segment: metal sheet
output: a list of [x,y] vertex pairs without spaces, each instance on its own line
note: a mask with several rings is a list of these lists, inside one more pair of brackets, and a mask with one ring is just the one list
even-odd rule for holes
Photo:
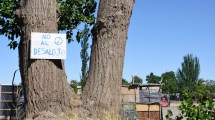
[[[1,85],[1,92],[12,92],[13,90],[13,89],[12,85]],[[14,91],[17,91],[17,88],[19,87],[15,86],[14,87]]]

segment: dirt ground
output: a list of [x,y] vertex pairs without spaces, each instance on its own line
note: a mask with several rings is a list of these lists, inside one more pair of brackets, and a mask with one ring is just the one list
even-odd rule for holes
[[[58,115],[58,116],[46,111],[43,111],[36,116],[35,117],[26,119],[27,120],[94,120],[88,116],[87,115],[86,113],[89,112],[80,107],[76,107],[78,108],[73,108],[73,111],[70,111],[70,113],[66,113]],[[180,114],[180,112],[178,108],[178,107],[180,104],[180,102],[172,102],[169,107],[162,107],[163,119],[163,120],[167,120],[166,119],[165,115],[166,117],[167,111],[170,109],[171,110],[173,114],[172,118],[174,119],[176,116]],[[185,120],[187,119],[182,119]],[[84,113],[86,114],[83,114]]]

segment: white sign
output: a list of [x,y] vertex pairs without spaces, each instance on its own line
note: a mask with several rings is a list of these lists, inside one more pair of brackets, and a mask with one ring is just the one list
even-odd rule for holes
[[31,35],[31,59],[66,59],[66,34],[48,33],[40,33],[32,32]]

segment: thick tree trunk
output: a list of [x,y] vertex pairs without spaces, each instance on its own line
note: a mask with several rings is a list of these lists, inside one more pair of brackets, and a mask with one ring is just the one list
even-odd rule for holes
[[26,113],[27,117],[31,116],[36,113],[40,112],[44,110],[49,111],[55,113],[59,113],[65,110],[70,104],[70,100],[72,95],[74,95],[68,84],[66,80],[66,76],[64,68],[64,64],[63,60],[46,60],[42,59],[34,60],[30,59],[30,44],[31,32],[35,32],[56,33],[57,31],[57,17],[56,12],[57,8],[57,4],[56,0],[21,0],[20,17],[22,21],[22,28],[23,32],[19,46],[19,63],[21,74],[21,76],[24,87],[26,107]]
[[120,105],[120,91],[121,83],[123,68],[125,51],[127,36],[128,28],[133,7],[134,3],[134,0],[100,0],[100,2],[96,25],[93,31],[93,43],[91,53],[89,73],[86,85],[83,92],[83,99],[85,104],[89,109],[98,110],[105,110],[109,111],[111,107],[112,112],[118,112]]

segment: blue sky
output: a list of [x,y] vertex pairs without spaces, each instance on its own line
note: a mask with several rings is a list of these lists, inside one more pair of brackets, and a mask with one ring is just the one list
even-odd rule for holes
[[[177,71],[177,69],[181,67],[181,63],[185,54],[191,53],[199,58],[201,69],[200,78],[215,80],[215,55],[214,53],[215,49],[214,45],[215,45],[215,0],[135,0],[134,8],[130,24],[127,43],[124,66],[123,77],[129,81],[130,81],[132,75],[137,75],[145,80],[145,77],[152,72],[156,75],[160,75],[167,71]],[[18,53],[17,49],[14,51],[9,49],[7,39],[0,35],[0,84],[10,84],[13,76],[13,72],[18,68]],[[67,58],[65,62],[67,77],[68,81],[73,79],[80,80],[81,68],[80,52],[81,48],[79,43],[73,42],[67,46]],[[20,78],[18,73],[15,82],[19,84]]]

